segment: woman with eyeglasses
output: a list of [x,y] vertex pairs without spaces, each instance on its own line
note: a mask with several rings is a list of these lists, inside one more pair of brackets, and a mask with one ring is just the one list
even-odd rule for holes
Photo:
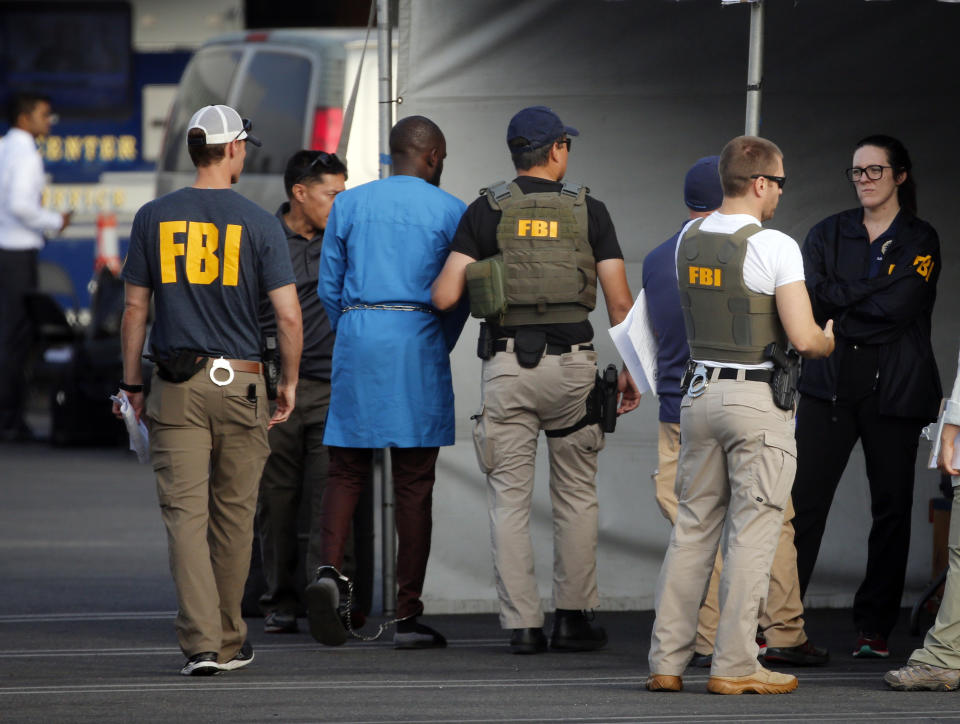
[[803,247],[806,282],[818,324],[833,317],[836,348],[831,358],[803,361],[797,422],[798,469],[793,490],[795,539],[801,595],[806,591],[816,560],[832,500],[854,444],[860,439],[864,453],[873,521],[867,544],[867,571],[854,599],[853,615],[858,635],[853,651],[854,657],[883,658],[889,655],[886,641],[899,616],[909,546],[915,465],[921,428],[937,416],[942,392],[931,343],[931,319],[940,267],[940,244],[934,227],[917,217],[916,190],[909,153],[899,140],[877,134],[861,140],[855,147],[852,166],[844,172],[856,191],[859,206],[829,217],[811,228]]

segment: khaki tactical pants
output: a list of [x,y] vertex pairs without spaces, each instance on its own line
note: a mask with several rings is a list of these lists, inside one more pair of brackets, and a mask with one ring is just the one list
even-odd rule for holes
[[[149,420],[151,458],[156,476],[159,502],[168,537],[170,566],[177,592],[178,610],[175,625],[181,650],[188,657],[203,652],[217,652],[221,663],[231,660],[246,638],[246,626],[241,617],[241,601],[251,555],[253,523],[259,479],[270,450],[267,442],[268,404],[263,377],[254,373],[236,372],[233,382],[221,388],[210,380],[209,364],[186,382],[175,384],[162,380],[154,373],[146,410]],[[257,399],[248,400],[248,388],[253,385]]]
[[[764,633],[768,647],[792,647],[804,644],[807,639],[804,631],[803,608],[799,587],[796,550],[794,546],[792,521],[794,514],[791,500],[786,509],[781,533],[770,572],[770,584],[766,606],[759,619],[759,627]],[[676,423],[659,422],[658,468],[653,475],[657,502],[663,514],[672,525],[676,523],[677,507],[676,473],[680,447],[680,425]],[[718,550],[706,597],[699,611],[695,652],[701,654],[712,654],[719,617],[718,595],[722,556]]]
[[909,664],[924,664],[956,670],[960,668],[960,491],[955,486],[948,537],[948,572],[942,600],[934,625],[926,634],[923,647],[914,651],[909,659]]
[[796,466],[793,413],[776,408],[767,383],[714,379],[699,398],[684,397],[681,404],[681,447],[678,468],[678,515],[656,588],[656,614],[649,657],[651,673],[681,676],[694,652],[698,617],[722,537],[723,565],[719,586],[719,617],[711,674],[717,676],[740,676],[752,674],[758,666],[755,637],[759,613],[764,609],[769,588],[769,570],[780,539]]
[[[596,352],[586,350],[557,355],[545,355],[535,369],[522,368],[511,351],[499,352],[483,363],[482,399],[483,408],[475,423],[474,438],[479,465],[487,477],[492,550],[500,605],[500,621],[503,628],[542,627],[544,618],[534,570],[534,557],[529,525],[537,443],[540,430],[555,430],[575,425],[586,413],[586,399],[594,385],[596,373]],[[579,610],[595,608],[599,602],[596,577],[597,518],[596,474],[598,454],[605,442],[598,424],[590,424],[564,437],[547,437],[554,538],[553,595],[555,608]]]

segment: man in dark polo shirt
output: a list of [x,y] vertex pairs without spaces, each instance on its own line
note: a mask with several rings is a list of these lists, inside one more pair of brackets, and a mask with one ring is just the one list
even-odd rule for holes
[[[287,422],[269,430],[270,455],[261,478],[257,517],[264,576],[267,587],[259,602],[264,614],[264,630],[268,633],[292,633],[298,630],[296,614],[301,604],[304,582],[313,580],[320,562],[320,502],[327,475],[328,452],[322,441],[330,396],[331,363],[335,336],[317,292],[319,262],[327,219],[336,197],[345,187],[347,168],[336,155],[314,150],[301,150],[290,156],[283,176],[287,200],[276,212],[286,236],[303,317],[304,345],[300,363],[297,406]],[[298,525],[302,501],[306,504],[309,526],[305,577],[298,575]],[[276,336],[276,319],[266,298],[261,304],[260,319],[264,337]]]
[[[433,288],[433,302],[441,311],[454,306],[467,284],[468,266],[478,260],[501,261],[508,284],[506,313],[486,317],[482,391],[483,403],[474,434],[479,464],[488,481],[493,555],[503,628],[511,630],[510,648],[517,654],[532,654],[547,650],[540,595],[534,574],[533,551],[528,527],[537,441],[540,430],[546,430],[550,461],[550,481],[554,526],[554,599],[556,607],[550,646],[559,650],[587,651],[603,647],[608,639],[602,627],[592,625],[585,612],[599,605],[596,577],[597,517],[597,455],[605,441],[599,424],[587,421],[587,399],[594,387],[597,368],[588,313],[594,306],[597,281],[602,287],[611,325],[621,322],[632,306],[623,258],[609,213],[582,185],[562,182],[576,129],[564,125],[552,109],[540,106],[521,109],[510,122],[506,139],[518,177],[513,182],[494,185],[467,208],[451,245],[451,253]],[[618,414],[636,408],[640,395],[625,369],[617,383],[622,394]]]

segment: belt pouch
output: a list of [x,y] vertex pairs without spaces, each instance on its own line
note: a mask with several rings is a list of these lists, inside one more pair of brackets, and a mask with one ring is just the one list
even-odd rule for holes
[[146,358],[152,360],[157,366],[157,372],[160,378],[166,381],[174,383],[181,383],[190,379],[200,370],[204,368],[207,359],[198,352],[191,350],[175,350],[169,358],[159,358],[148,354]]
[[535,368],[542,357],[546,346],[546,332],[529,329],[519,329],[516,333],[514,344],[514,351],[519,364],[525,368]]

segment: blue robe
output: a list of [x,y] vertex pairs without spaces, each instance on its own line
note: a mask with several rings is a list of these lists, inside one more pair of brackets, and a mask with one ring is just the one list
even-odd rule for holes
[[[430,287],[448,257],[448,248],[466,205],[462,201],[417,177],[400,175],[365,184],[338,194],[328,219],[321,256],[318,292],[336,336],[333,357],[331,399],[323,442],[330,446],[369,448],[394,447],[429,447],[453,445],[455,434],[454,401],[449,354],[464,324],[468,307],[462,304],[452,313],[441,314],[431,311]],[[412,305],[419,311],[345,308],[377,305]]]

